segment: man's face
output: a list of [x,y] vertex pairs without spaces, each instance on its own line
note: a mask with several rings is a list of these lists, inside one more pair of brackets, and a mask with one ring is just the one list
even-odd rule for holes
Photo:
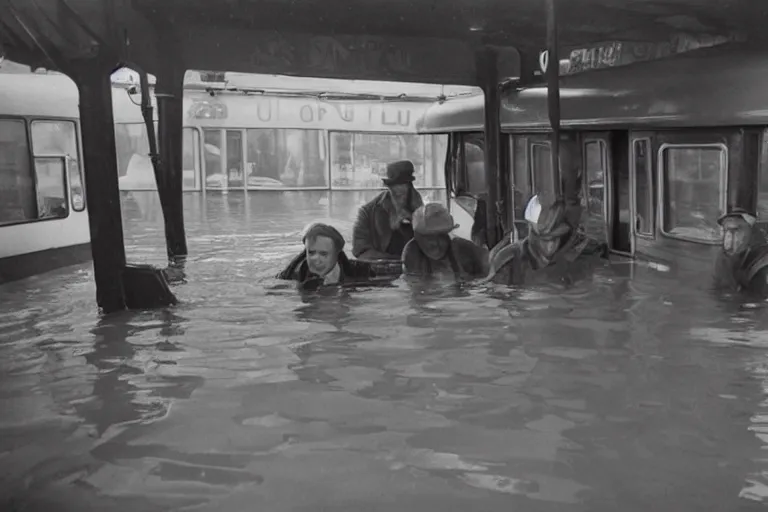
[[446,234],[426,234],[414,233],[414,237],[423,253],[433,260],[438,260],[444,257],[450,245],[451,241],[450,236]]
[[406,184],[397,184],[389,187],[391,197],[396,207],[401,208],[405,207],[407,205],[409,192],[410,190],[410,185]]
[[739,254],[746,250],[748,246],[751,233],[751,228],[745,220],[739,217],[729,217],[724,219],[722,224],[723,234],[723,239],[722,243],[724,253],[730,256]]
[[338,260],[338,253],[331,238],[322,236],[318,236],[313,239],[307,238],[305,248],[309,269],[311,272],[320,276],[324,276],[334,268]]

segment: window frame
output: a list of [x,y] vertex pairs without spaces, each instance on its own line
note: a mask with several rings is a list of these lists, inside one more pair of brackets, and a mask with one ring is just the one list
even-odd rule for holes
[[668,149],[709,149],[713,148],[721,150],[721,167],[719,179],[720,192],[719,204],[720,214],[726,211],[728,191],[728,172],[729,156],[728,147],[724,142],[710,143],[664,143],[660,145],[657,152],[657,174],[659,195],[657,206],[658,210],[657,219],[657,228],[662,235],[668,238],[709,246],[719,244],[720,240],[705,240],[683,235],[678,235],[667,232],[665,226],[665,214],[667,199],[667,188],[666,184],[667,172],[664,152]]
[[[67,190],[68,202],[68,217],[70,212],[80,213],[86,210],[87,206],[87,201],[85,189],[85,179],[82,158],[82,154],[79,122],[73,119],[47,118],[34,117],[29,120],[29,137],[32,154],[33,166],[35,174],[34,163],[35,158],[64,157],[65,161],[65,173],[66,177],[65,186]],[[82,207],[77,208],[73,202],[72,183],[70,179],[67,155],[63,155],[50,153],[44,153],[36,154],[34,147],[34,140],[32,128],[34,123],[48,123],[69,122],[74,125],[75,145],[75,160],[77,164],[78,173],[82,189]]]
[[[631,232],[634,236],[650,240],[656,239],[656,229],[660,229],[665,236],[678,237],[663,232],[663,220],[658,220],[663,216],[665,192],[662,184],[663,176],[663,157],[662,148],[681,145],[688,147],[688,144],[680,144],[666,143],[662,144],[659,150],[659,204],[654,208],[653,163],[653,140],[649,135],[635,138],[630,137],[630,145],[629,152],[631,160],[631,183],[630,208],[633,218],[631,222]],[[651,207],[649,223],[650,232],[641,232],[637,230],[638,199],[636,155],[635,146],[639,142],[647,143],[647,156],[646,160],[648,203]]]
[[[69,186],[69,178],[67,164],[67,159],[66,155],[41,154],[41,155],[33,155],[33,167],[35,175],[36,185],[37,188],[37,159],[56,160],[61,161],[62,167],[62,175],[64,183],[64,202],[66,205],[66,215],[58,217],[48,217],[40,220],[65,220],[71,215],[72,209],[71,199],[72,195]],[[36,202],[39,198],[39,190],[36,189]],[[39,212],[40,205],[38,201],[37,207]]]
[[[84,197],[84,210],[87,203],[85,196],[85,185],[82,167],[81,156],[82,152],[80,136],[79,123],[77,119],[67,117],[55,116],[48,116],[44,117],[36,116],[28,116],[0,115],[0,122],[5,121],[21,121],[24,125],[24,131],[26,139],[29,171],[33,180],[35,196],[35,210],[39,212],[39,207],[37,199],[38,183],[35,161],[35,156],[46,157],[63,157],[63,155],[34,155],[31,127],[33,121],[66,122],[71,122],[75,123],[76,146],[78,154],[79,169],[83,185]],[[44,218],[26,219],[14,221],[4,221],[0,220],[0,229],[8,227],[42,222],[61,221],[66,220],[70,215],[72,210],[69,177],[65,171],[65,192],[67,195],[67,217],[50,217]]]
[[589,215],[590,183],[590,175],[587,168],[587,145],[597,142],[600,153],[601,164],[603,176],[602,178],[603,192],[602,209],[604,229],[607,231],[609,210],[608,205],[608,177],[610,173],[610,156],[608,152],[608,146],[605,139],[592,135],[581,139],[582,149],[582,187],[583,201],[587,203],[583,207],[583,214]]

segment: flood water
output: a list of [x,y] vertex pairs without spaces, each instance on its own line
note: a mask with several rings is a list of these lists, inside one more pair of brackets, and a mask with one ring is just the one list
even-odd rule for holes
[[[23,511],[395,511],[746,511],[763,509],[768,498],[768,312],[764,306],[712,295],[703,277],[678,276],[620,262],[571,289],[554,286],[524,290],[432,284],[336,291],[305,295],[271,278],[300,248],[299,230],[312,219],[330,218],[349,237],[356,209],[371,193],[290,193],[187,195],[188,282],[174,288],[182,303],[173,309],[98,319],[90,264],[62,270],[0,287],[0,509]],[[165,249],[157,194],[146,191],[123,201],[129,261],[163,263]]]

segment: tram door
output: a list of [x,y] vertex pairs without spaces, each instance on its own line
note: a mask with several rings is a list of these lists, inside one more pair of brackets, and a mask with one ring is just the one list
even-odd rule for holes
[[623,131],[589,132],[582,134],[582,148],[584,175],[583,180],[583,198],[582,203],[584,207],[583,223],[587,232],[592,236],[608,243],[609,248],[613,252],[631,256],[634,252],[631,235],[630,213],[629,134]]
[[582,151],[584,167],[583,202],[585,215],[583,217],[585,228],[589,234],[606,242],[612,252],[631,256],[635,253],[632,239],[631,220],[629,154],[629,134],[625,131],[611,131],[609,132],[588,132],[582,134]]

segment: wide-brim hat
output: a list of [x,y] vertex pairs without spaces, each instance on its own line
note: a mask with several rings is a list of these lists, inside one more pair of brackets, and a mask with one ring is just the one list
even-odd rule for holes
[[424,235],[447,234],[460,226],[454,222],[454,219],[446,207],[438,203],[428,203],[420,207],[413,213],[412,222],[414,233]]
[[757,221],[756,216],[752,214],[743,208],[737,207],[719,217],[717,220],[717,223],[722,226],[725,219],[733,217],[738,217],[743,219],[750,226],[754,226]]
[[392,186],[400,184],[409,184],[416,180],[414,176],[415,172],[414,164],[409,160],[402,160],[391,163],[387,165],[387,177],[382,179],[383,183],[387,186]]

